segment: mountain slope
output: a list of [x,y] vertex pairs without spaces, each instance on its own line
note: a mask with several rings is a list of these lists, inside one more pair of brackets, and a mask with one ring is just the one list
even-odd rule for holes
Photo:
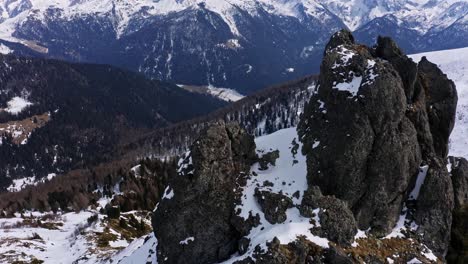
[[144,76],[109,66],[102,65],[70,64],[58,61],[34,59],[20,59],[10,56],[2,56],[0,64],[0,157],[0,185],[2,189],[6,187],[17,177],[34,177],[38,180],[52,173],[62,173],[74,168],[96,164],[113,156],[112,152],[118,145],[128,141],[137,134],[208,113],[226,104],[212,97],[188,92],[175,85],[146,79]]
[[408,1],[402,0],[382,1],[358,0],[348,1],[318,0],[271,1],[261,0],[207,0],[203,1],[187,0],[136,1],[108,0],[103,1],[91,0],[80,1],[64,0],[49,1],[37,0],[2,0],[0,4],[2,15],[0,22],[0,37],[5,48],[0,49],[5,53],[30,54],[74,61],[112,64],[143,73],[149,77],[189,85],[210,85],[235,89],[245,94],[272,84],[294,79],[318,71],[323,48],[329,36],[337,30],[346,27],[356,31],[357,39],[368,44],[373,43],[378,34],[387,34],[396,38],[407,52],[411,52],[463,47],[468,45],[466,38],[468,5],[465,1],[446,0],[426,1]]
[[[142,140],[147,144],[145,149],[137,155],[128,152],[131,157],[147,157],[143,154],[162,154],[164,148],[159,150],[161,139],[174,139],[165,142],[173,148],[180,143],[177,153],[185,152],[206,126],[205,121],[221,119],[240,121],[250,133],[258,135],[272,134],[256,138],[258,154],[263,155],[277,148],[281,151],[275,166],[268,162],[269,158],[264,160],[268,168],[259,170],[259,164],[255,164],[252,168],[258,175],[249,181],[248,187],[244,189],[246,195],[242,208],[243,215],[249,210],[259,213],[261,209],[255,201],[255,179],[263,190],[271,189],[275,191],[282,190],[297,204],[300,200],[291,193],[293,189],[303,190],[304,177],[307,173],[304,162],[305,157],[298,152],[294,158],[296,129],[292,128],[271,133],[279,129],[297,126],[299,114],[303,111],[304,104],[316,90],[315,85],[316,78],[307,78],[283,86],[274,88],[243,99],[209,116],[191,121],[174,129],[168,128],[165,132],[159,131],[147,134]],[[98,252],[103,249],[116,255],[96,256],[94,240],[90,245],[83,238],[90,235],[97,237],[94,232],[102,232],[101,224],[105,224],[103,213],[99,218],[97,224],[83,230],[83,234],[74,239],[46,245],[53,252],[63,245],[67,247],[67,252],[71,252],[81,259],[81,263],[111,262],[108,257],[121,263],[157,263],[155,248],[158,242],[153,234],[136,239],[132,237],[133,241],[123,239],[123,234],[117,234],[116,243],[110,243],[110,247],[100,247]],[[468,85],[464,73],[467,65],[464,60],[465,48],[432,53],[411,55],[417,63],[424,54],[438,64],[457,85],[459,100],[456,125],[451,137],[450,148],[450,155],[464,155],[466,140],[460,136],[455,136],[461,131],[467,131],[459,120],[466,101],[464,95]],[[427,248],[400,240],[407,230],[413,230],[416,226],[405,226],[406,216],[411,213],[403,211],[390,235],[381,241],[375,241],[361,229],[354,237],[356,241],[347,252],[361,257],[380,245],[397,250],[410,248],[414,255],[399,255],[404,258],[416,258],[422,261],[434,261],[437,257]],[[127,172],[128,168],[114,175],[113,180],[107,183],[115,196],[102,197],[112,205],[118,204],[124,205],[126,201],[133,201],[136,189],[125,188],[134,185],[121,180],[135,179],[143,182],[142,186],[150,186],[145,180],[152,177],[164,185],[151,194],[162,197],[167,194],[166,198],[171,197],[171,188],[165,190],[165,181],[160,182],[165,173],[154,173],[147,167],[140,164]],[[278,240],[284,244],[294,239],[284,234],[308,233],[308,228],[313,225],[304,221],[304,218],[298,217],[295,207],[287,210],[287,218],[292,223],[270,224],[262,220],[262,225],[252,233],[253,242],[263,245],[275,235],[282,234]],[[28,212],[25,218],[20,219],[18,215],[12,220],[2,217],[0,221],[12,229],[3,233],[6,237],[18,237],[17,252],[24,252],[28,255],[49,256],[49,253],[36,252],[26,247],[24,241],[42,246],[40,238],[31,242],[30,237],[36,232],[44,239],[45,235],[52,233],[41,227],[27,227],[23,233],[19,226],[11,226],[12,221],[22,221],[28,223]],[[19,205],[32,204],[29,193],[34,193],[47,198],[45,190],[54,190],[54,197],[58,196],[59,188],[50,188],[51,182],[30,189],[15,196],[11,193],[8,200],[3,195],[1,201],[6,205],[15,200]],[[97,210],[88,208],[80,215],[69,213],[66,220],[60,216],[56,220],[64,223],[63,232],[69,232],[67,218],[70,223],[79,217],[80,223],[87,224],[86,215]],[[177,241],[177,247],[188,247],[200,241],[191,239],[189,234]],[[97,170],[92,169],[86,174],[93,187],[93,172],[107,181],[108,173],[101,173]],[[76,195],[87,192],[72,185],[70,195]],[[144,197],[142,201],[158,201],[148,197],[149,192],[140,190],[139,195]],[[92,187],[88,190],[97,202],[101,193]],[[180,164],[190,172],[189,159],[183,158]],[[293,254],[295,246],[304,247],[301,242],[291,247],[280,247]],[[328,218],[316,216],[314,221],[324,225]],[[324,141],[315,143],[317,151],[326,145]],[[180,198],[182,194],[174,190],[172,199]],[[325,103],[319,110],[332,112]],[[66,185],[71,185],[70,178],[62,178]],[[11,248],[5,247],[3,251],[7,257],[12,255],[7,252]],[[8,108],[13,111],[22,105],[16,101],[15,107]],[[83,183],[83,176],[76,179],[86,187],[87,183]],[[138,146],[138,142],[132,142],[128,148]],[[119,246],[129,246],[117,253]],[[168,165],[169,169],[177,173],[177,169]],[[288,182],[293,174],[296,182]],[[282,232],[290,227],[294,227],[293,231]],[[274,187],[269,187],[268,181],[274,182]],[[314,236],[316,242],[325,242]],[[464,143],[455,146],[456,140]],[[111,197],[115,197],[114,203],[110,203]],[[24,256],[15,256],[21,259],[28,259]],[[57,177],[52,180],[60,181],[61,177]],[[45,224],[54,220],[43,220]],[[126,213],[121,217],[128,220]],[[250,254],[254,247],[248,248]],[[339,214],[339,219],[343,218],[343,214]],[[220,153],[217,147],[216,156]],[[238,259],[237,255],[230,260]],[[101,206],[106,203],[99,201]],[[345,98],[350,94],[343,94]]]

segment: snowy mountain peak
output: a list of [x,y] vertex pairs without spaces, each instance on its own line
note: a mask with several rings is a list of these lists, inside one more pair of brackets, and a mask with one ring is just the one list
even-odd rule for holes
[[355,0],[347,1],[325,0],[317,0],[322,4],[328,8],[332,12],[342,18],[344,22],[351,30],[355,30],[372,20],[377,18],[392,14],[399,19],[401,23],[406,23],[415,24],[413,28],[422,31],[426,31],[433,27],[443,23],[448,24],[455,22],[455,20],[467,14],[468,10],[468,4],[466,1],[448,0],[415,0],[411,1],[405,0],[393,0],[389,1],[385,0]]
[[[64,60],[108,64],[140,72],[151,78],[192,85],[222,87],[237,89],[244,94],[263,87],[297,78],[318,70],[323,47],[332,33],[347,27],[353,31],[359,42],[367,44],[373,43],[378,35],[393,36],[407,53],[463,47],[468,45],[466,41],[468,2],[460,0],[390,0],[354,0],[348,1],[326,0],[99,0],[0,0],[0,52],[31,56],[39,55]],[[184,67],[188,60],[194,67]]]

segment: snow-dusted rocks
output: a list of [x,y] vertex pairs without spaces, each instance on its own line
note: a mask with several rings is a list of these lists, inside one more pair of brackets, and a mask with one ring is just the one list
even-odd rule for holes
[[[191,152],[183,157],[180,166],[193,173],[181,174],[170,185],[174,192],[174,198],[162,200],[156,211],[153,226],[159,239],[158,259],[164,263],[191,263],[204,252],[202,262],[245,263],[294,263],[312,259],[332,263],[336,261],[398,261],[403,262],[414,261],[429,262],[443,257],[447,249],[452,217],[453,191],[446,164],[446,146],[453,124],[457,96],[454,85],[433,65],[423,60],[419,66],[406,56],[390,38],[380,38],[375,49],[355,44],[353,36],[345,30],[335,35],[327,46],[318,85],[302,117],[299,127],[287,129],[256,139],[257,158],[241,158],[227,153],[251,153],[252,141],[243,136],[237,141],[230,126],[217,124],[207,130],[193,146]],[[337,84],[350,85],[353,75],[363,78],[353,89],[337,89]],[[390,252],[382,252],[379,245],[391,248]],[[232,161],[238,169],[234,170],[228,165]],[[221,232],[213,233],[214,226]],[[436,92],[433,84],[439,84]]]
[[466,73],[468,69],[468,64],[465,58],[468,56],[468,48],[461,49],[458,49],[433,52],[411,55],[410,56],[414,61],[419,62],[424,56],[431,62],[435,63],[448,77],[450,79],[454,81],[457,88],[458,96],[458,102],[455,126],[451,134],[449,144],[449,155],[468,158],[468,114],[466,114],[468,111],[468,76]]
[[[166,198],[171,194],[171,199],[162,199],[153,215],[153,224],[158,243],[157,254],[159,263],[215,263],[226,259],[238,249],[238,241],[242,234],[232,224],[235,202],[240,194],[237,190],[239,182],[247,175],[249,168],[255,157],[253,138],[237,125],[227,125],[222,122],[208,128],[193,145],[189,154],[183,160],[191,159],[191,173],[181,173],[169,182],[170,189],[166,190]],[[180,166],[184,166],[185,162],[181,162]]]
[[[350,32],[342,31],[333,36],[327,47],[321,69],[318,92],[313,96],[299,127],[300,137],[304,144],[303,151],[307,156],[308,183],[319,186],[324,195],[333,195],[347,202],[353,213],[360,230],[369,230],[373,235],[384,236],[391,232],[399,217],[401,209],[415,183],[419,184],[415,220],[418,232],[430,248],[439,256],[443,256],[448,244],[453,204],[453,192],[445,166],[447,144],[454,122],[457,95],[453,82],[447,79],[436,66],[424,60],[418,65],[406,56],[390,38],[380,38],[375,49],[355,44]],[[370,75],[369,67],[377,77],[371,83],[363,82],[355,89],[354,81],[357,76]],[[424,183],[416,180],[421,164],[429,167]],[[328,109],[324,114],[317,102],[323,102]],[[337,89],[336,83],[341,83],[350,89]],[[349,56],[343,59],[344,49]],[[314,148],[317,141],[321,144]]]

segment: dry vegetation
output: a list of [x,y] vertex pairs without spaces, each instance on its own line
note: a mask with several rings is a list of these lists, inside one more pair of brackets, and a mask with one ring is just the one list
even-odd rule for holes
[[69,211],[79,211],[94,205],[103,196],[113,196],[115,187],[118,186],[121,193],[113,198],[112,205],[119,207],[121,212],[126,212],[134,210],[152,210],[161,196],[168,178],[176,173],[176,160],[164,161],[144,159],[140,163],[140,175],[135,175],[130,169],[135,163],[129,160],[125,160],[103,164],[93,168],[73,171],[35,186],[29,186],[19,192],[0,193],[0,214],[6,218],[14,213],[26,210],[36,210],[44,212]]
[[379,238],[368,237],[370,238],[363,238],[357,239],[358,246],[354,247],[344,248],[344,252],[352,256],[357,263],[368,263],[370,262],[387,263],[388,259],[392,259],[395,263],[406,263],[414,258],[418,259],[424,263],[443,263],[441,262],[436,262],[432,261],[425,256],[422,252],[426,251],[425,247],[413,239],[403,238],[377,239]]
[[31,117],[22,120],[6,122],[7,123],[0,123],[0,137],[4,136],[5,137],[11,137],[13,143],[18,145],[25,141],[34,130],[42,127],[46,125],[50,120],[50,115],[47,113],[39,115],[35,115]]

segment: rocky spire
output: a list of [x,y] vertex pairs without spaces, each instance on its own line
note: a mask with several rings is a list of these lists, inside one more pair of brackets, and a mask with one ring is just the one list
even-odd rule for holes
[[237,186],[237,181],[248,173],[251,164],[255,157],[255,144],[252,137],[237,125],[220,122],[214,124],[206,130],[194,144],[190,151],[181,161],[179,165],[179,176],[171,180],[162,199],[153,215],[153,225],[159,243],[157,253],[159,263],[217,263],[222,260],[226,259],[238,250],[238,242],[242,235],[231,222],[234,214],[235,201],[238,194],[233,191]]
[[[341,31],[333,36],[327,47],[321,67],[319,86],[316,94],[312,96],[298,129],[300,137],[304,144],[303,151],[307,156],[309,186],[319,186],[324,195],[333,195],[347,202],[352,211],[361,230],[370,230],[374,235],[385,236],[391,231],[400,217],[400,213],[412,204],[414,212],[411,217],[424,241],[442,256],[447,248],[453,204],[453,192],[450,178],[446,168],[447,141],[454,124],[457,95],[454,84],[434,65],[424,60],[418,65],[405,55],[391,39],[380,37],[376,47],[371,49],[355,43],[349,32]],[[409,197],[416,188],[416,193],[415,197]]]

